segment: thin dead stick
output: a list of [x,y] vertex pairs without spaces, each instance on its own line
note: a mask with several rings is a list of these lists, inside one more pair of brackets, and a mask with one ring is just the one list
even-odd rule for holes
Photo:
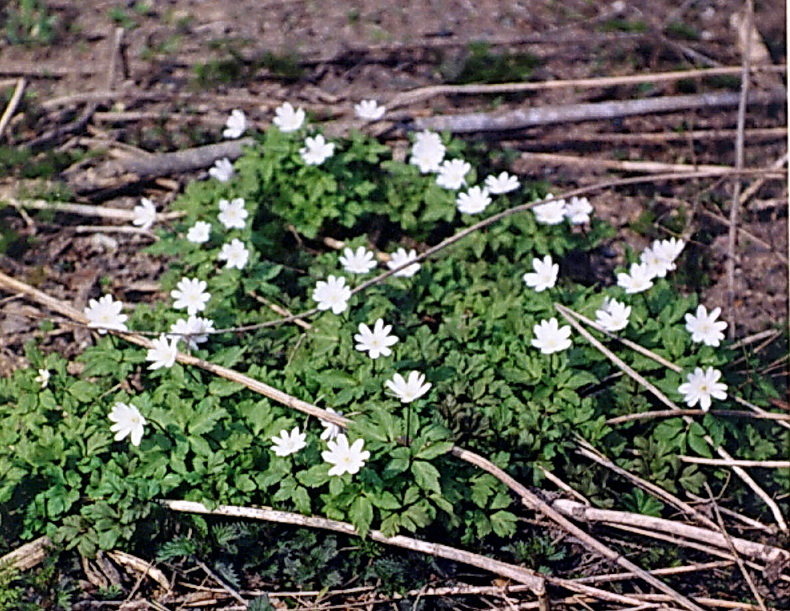
[[597,450],[585,440],[579,438],[577,452],[581,455],[604,467],[626,479],[669,505],[673,506],[701,524],[713,529],[717,528],[716,524],[698,510],[662,488],[638,476],[615,464]]
[[[727,508],[722,506],[718,507],[719,511],[751,527],[768,533],[775,534],[776,530],[774,527],[770,527],[758,521],[743,515]],[[707,503],[707,499],[696,495],[689,491],[685,491],[691,499],[701,503]]]
[[[543,145],[554,145],[558,142],[603,142],[636,143],[643,144],[647,143],[660,144],[678,141],[683,142],[705,140],[729,140],[735,137],[736,131],[732,130],[704,129],[706,130],[693,130],[686,132],[655,132],[619,133],[606,132],[585,134],[575,134],[566,137],[562,133],[552,134],[549,143],[545,140],[539,141]],[[787,127],[778,128],[761,128],[747,129],[744,134],[747,140],[776,140],[787,139]]]
[[0,138],[2,138],[3,133],[8,125],[22,98],[27,82],[25,78],[20,78],[17,82],[14,92],[3,113],[0,117]]
[[723,467],[732,467],[734,466],[747,467],[790,469],[790,461],[776,460],[766,460],[762,461],[756,460],[741,460],[737,459],[729,460],[724,460],[682,455],[678,455],[679,460],[683,462]]
[[[627,346],[633,350],[653,360],[667,368],[677,373],[682,373],[683,369],[652,351],[606,330],[597,323],[578,313],[561,305],[555,304],[567,314],[579,320],[610,337]],[[772,419],[771,413],[737,396],[730,397],[736,402],[747,407],[766,419]],[[779,426],[790,429],[790,423],[785,422],[783,418],[777,418],[776,421]],[[672,409],[679,410],[679,408],[673,404]]]
[[[545,581],[543,577],[527,569],[495,560],[470,552],[443,545],[401,536],[388,537],[379,531],[370,530],[367,535],[369,539],[384,544],[448,559],[483,569],[527,585],[534,594],[542,596],[545,592]],[[301,514],[268,509],[221,505],[212,510],[206,508],[203,504],[189,501],[171,500],[160,500],[160,504],[173,511],[258,520],[333,531],[352,536],[358,536],[354,526],[348,523],[324,518],[305,516]]]
[[[736,227],[736,231],[771,252],[786,264],[788,263],[788,257],[782,253],[778,251],[770,244],[742,227]],[[729,219],[717,213],[702,207],[699,211],[707,217],[714,220],[730,229],[733,229]]]
[[[738,106],[740,102],[740,94],[733,92],[715,92],[701,94],[582,104],[561,105],[508,111],[499,114],[479,113],[437,116],[414,119],[414,127],[419,130],[448,131],[452,133],[468,133],[492,131],[507,131],[524,129],[535,126],[598,120],[608,120],[629,116],[673,112],[688,110]],[[747,99],[747,104],[763,104],[782,103],[786,98],[785,92],[776,90],[768,92],[752,92]]]
[[450,452],[455,456],[491,474],[507,486],[520,497],[525,505],[534,511],[541,513],[553,521],[570,535],[578,540],[589,550],[599,554],[630,572],[634,572],[642,580],[648,583],[657,589],[673,597],[676,603],[688,609],[700,610],[699,606],[669,586],[594,538],[571,522],[557,510],[529,490],[492,462],[470,451],[455,446]]
[[[572,310],[558,303],[553,304],[557,310],[571,325],[578,332],[589,342],[606,356],[619,368],[649,391],[660,401],[672,409],[679,410],[681,409],[656,387],[618,357],[582,327],[572,314]],[[754,480],[742,467],[731,467],[735,473],[757,494],[770,509],[780,529],[784,531],[788,530],[787,524],[777,504]],[[733,460],[726,450],[714,442],[710,435],[706,434],[703,438],[724,460]],[[694,421],[687,416],[682,417],[689,424]],[[678,371],[677,366],[673,366],[671,370]]]
[[762,611],[767,611],[764,601],[757,589],[752,578],[739,554],[732,538],[726,530],[724,523],[718,508],[718,505],[710,488],[705,481],[705,488],[708,494],[710,502],[716,516],[722,534],[726,540],[727,546],[735,559],[738,566],[754,597],[757,601]]
[[587,505],[591,504],[589,500],[581,494],[544,467],[536,463],[535,467],[540,470],[544,477],[556,485],[561,490],[583,503]]
[[[755,605],[734,601],[728,601],[706,597],[695,597],[696,601],[704,605],[727,609],[732,609],[740,611],[762,611]],[[670,602],[664,595],[644,594],[635,594],[634,596],[643,600],[659,602]]]
[[[749,199],[765,184],[766,180],[763,178],[758,178],[744,190],[740,197],[739,202],[741,206],[745,206]],[[788,153],[785,153],[771,165],[769,169],[774,170],[779,170],[787,164],[788,158]],[[745,129],[743,135],[745,137]]]
[[[441,95],[492,95],[567,88],[606,87],[634,84],[668,82],[693,78],[742,74],[742,66],[719,67],[721,68],[663,72],[646,74],[593,78],[547,81],[535,83],[509,83],[485,85],[442,85],[423,87],[399,94],[387,103],[387,107],[392,109],[416,103]],[[787,68],[783,66],[770,66],[763,69],[767,71],[781,72]],[[755,66],[755,70],[762,69]]]
[[222,579],[213,572],[206,564],[199,560],[196,560],[197,565],[210,577],[216,582],[220,584],[221,588],[232,597],[243,605],[247,605],[247,601],[234,589]]
[[[725,551],[729,551],[728,537],[718,531],[718,526],[715,526],[716,530],[708,529],[636,513],[593,508],[578,502],[566,499],[557,499],[552,502],[552,507],[563,515],[585,522],[601,522],[609,524],[621,524],[633,526],[715,546]],[[783,562],[790,561],[790,552],[777,547],[770,546],[735,537],[729,537],[738,552],[754,560],[766,563]]]
[[[661,410],[637,413],[611,418],[606,420],[606,425],[615,425],[633,421],[666,418],[681,416],[704,416],[706,412],[700,409],[681,409],[679,410]],[[751,412],[731,410],[717,410],[711,412],[717,416],[728,416],[781,421],[790,422],[790,415],[770,413],[760,414]]]
[[[58,213],[63,213],[116,220],[124,222],[130,222],[134,220],[136,214],[131,210],[115,208],[104,206],[79,204],[64,202],[52,202],[44,200],[30,199],[18,199],[7,193],[0,192],[0,200],[8,203],[15,208],[20,209],[46,210]],[[183,217],[185,213],[181,211],[165,212],[156,214],[157,221],[167,221]]]
[[[255,300],[263,304],[276,313],[285,317],[293,317],[293,314],[288,310],[250,290],[246,293]],[[301,319],[296,319],[293,323],[307,330],[312,328],[312,325]]]
[[[725,560],[692,565],[649,570],[650,573],[658,576],[684,574],[688,573],[705,571],[732,566],[735,561]],[[596,575],[580,578],[573,580],[581,583],[604,583],[632,579],[636,576],[632,573],[615,573],[617,574]]]
[[152,578],[155,581],[166,591],[171,590],[170,584],[162,571],[157,568],[150,562],[148,562],[128,553],[117,550],[106,552],[116,563],[129,567],[145,576]]
[[120,233],[141,235],[150,238],[154,240],[158,240],[157,236],[149,230],[140,227],[128,226],[106,225],[79,225],[69,228],[65,228],[77,233]]
[[[728,242],[726,268],[727,288],[726,292],[727,308],[731,323],[728,328],[728,337],[732,342],[735,338],[736,325],[735,308],[735,252],[739,211],[740,206],[741,180],[736,178],[733,184],[733,192],[729,218]],[[744,134],[746,109],[749,92],[749,73],[751,58],[752,36],[747,35],[742,52],[742,71],[741,86],[739,96],[736,128],[737,132],[735,144],[735,165],[736,169],[744,168]],[[745,22],[746,31],[750,32],[753,25],[754,8],[752,0],[745,0],[746,9]]]
[[630,161],[623,161],[593,158],[588,156],[583,157],[571,155],[565,155],[549,153],[525,152],[520,154],[520,160],[560,165],[579,165],[592,168],[640,173],[681,172],[705,171],[713,174],[726,173],[732,170],[731,166],[717,165],[705,165],[671,164],[656,162]]
[[108,67],[106,84],[107,90],[113,90],[116,76],[117,63],[120,61],[121,49],[125,32],[123,27],[115,28],[111,42],[111,49],[108,61]]

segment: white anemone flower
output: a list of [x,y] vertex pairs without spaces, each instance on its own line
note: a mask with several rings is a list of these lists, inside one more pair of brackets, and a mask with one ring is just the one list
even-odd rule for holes
[[301,433],[298,426],[289,432],[283,429],[279,435],[271,438],[274,444],[272,449],[277,456],[284,457],[293,454],[306,447],[306,433]]
[[[324,430],[320,435],[321,440],[333,440],[345,430],[341,426],[325,420],[319,420],[324,428]],[[336,411],[331,407],[326,409],[326,411],[340,416],[343,412]]]
[[477,214],[482,212],[490,205],[492,201],[487,189],[476,186],[472,186],[467,192],[459,194],[456,199],[456,204],[457,208],[461,213],[470,214]]
[[183,277],[179,282],[174,290],[171,291],[171,295],[175,300],[173,307],[176,309],[187,309],[188,315],[193,315],[200,311],[205,310],[207,301],[211,298],[211,294],[206,291],[207,283],[203,280]]
[[692,335],[692,341],[714,347],[718,347],[724,338],[724,331],[728,326],[727,322],[717,320],[721,312],[721,308],[716,307],[709,314],[704,305],[698,305],[695,315],[689,313],[685,315],[686,328]]
[[373,121],[380,120],[386,112],[386,106],[379,106],[376,100],[363,100],[353,106],[357,117],[364,120]]
[[410,160],[410,164],[416,165],[423,174],[438,171],[445,155],[446,149],[438,134],[426,130],[417,134],[412,149]]
[[229,243],[224,244],[217,258],[222,261],[226,262],[225,268],[235,268],[240,270],[245,267],[249,259],[249,251],[239,239],[235,238]]
[[533,327],[534,338],[531,342],[532,346],[540,349],[541,353],[547,355],[567,349],[573,344],[570,338],[571,330],[569,326],[560,327],[556,318],[552,317],[551,319],[542,321]]
[[526,284],[537,292],[541,292],[554,287],[558,277],[559,268],[558,264],[554,263],[550,255],[546,255],[543,259],[534,258],[532,263],[534,272],[524,274],[523,279]]
[[425,375],[417,371],[411,371],[406,380],[399,373],[395,373],[392,379],[385,382],[386,387],[399,399],[404,403],[410,403],[426,394],[433,385],[430,383],[425,383]]
[[320,165],[327,159],[331,157],[334,153],[335,144],[326,142],[324,136],[320,134],[314,137],[307,137],[305,140],[305,146],[299,150],[300,156],[307,165]]
[[640,255],[640,262],[645,265],[653,277],[664,278],[670,270],[676,268],[673,262],[668,260],[651,247],[644,250]]
[[38,382],[42,390],[47,388],[51,376],[50,372],[46,369],[38,369],[38,375],[34,379],[34,381]]
[[149,198],[141,198],[140,202],[133,210],[134,217],[132,222],[135,226],[139,226],[141,229],[146,230],[150,229],[156,221],[156,209],[154,204]]
[[318,281],[312,295],[313,300],[317,302],[318,309],[323,311],[331,309],[334,314],[339,315],[347,309],[349,300],[351,296],[351,290],[349,286],[346,286],[346,279],[342,277],[337,277],[331,274],[326,281]]
[[220,211],[218,218],[221,223],[228,229],[238,228],[239,229],[244,229],[248,213],[245,208],[245,200],[242,198],[235,198],[229,201],[225,199],[220,199],[218,203]]
[[208,341],[208,333],[214,330],[214,322],[210,319],[194,316],[190,316],[186,319],[179,319],[171,326],[167,337],[175,338],[185,341],[190,349],[194,350],[198,348],[198,344],[203,343]]
[[107,330],[128,331],[125,322],[129,317],[121,313],[123,307],[123,303],[119,301],[114,301],[111,295],[104,295],[98,300],[90,299],[88,307],[84,309],[84,314],[88,320],[88,327],[98,329],[99,334],[105,334]]
[[385,325],[383,320],[380,318],[375,321],[372,331],[366,324],[362,323],[358,326],[359,333],[354,335],[354,339],[357,343],[355,346],[356,350],[363,352],[368,352],[368,356],[372,359],[376,359],[380,356],[389,356],[393,353],[390,347],[398,342],[397,336],[391,335],[392,325]]
[[301,108],[296,109],[288,102],[286,102],[279,107],[275,109],[275,117],[273,120],[274,125],[278,127],[280,131],[286,133],[293,132],[301,128],[305,120],[305,111]]
[[707,367],[704,371],[702,368],[696,367],[693,373],[687,375],[687,382],[680,385],[678,389],[679,393],[684,394],[684,401],[691,407],[699,403],[702,410],[707,412],[711,405],[711,397],[720,400],[725,400],[727,396],[726,392],[727,385],[718,381],[721,377],[721,372],[711,367]]
[[[395,252],[390,255],[390,260],[386,262],[389,269],[395,269],[417,258],[416,250],[412,249],[407,252],[404,248],[400,247]],[[393,274],[394,276],[403,277],[410,277],[414,275],[420,270],[420,263],[414,263]]]
[[245,113],[241,110],[233,109],[225,124],[226,127],[223,132],[223,137],[227,139],[237,139],[247,130],[247,121]]
[[138,408],[133,405],[120,402],[116,402],[113,407],[108,417],[114,423],[110,428],[111,432],[115,432],[114,440],[119,441],[129,436],[132,445],[139,446],[144,432],[144,428],[147,422],[140,412]]
[[161,335],[160,337],[152,340],[153,347],[147,350],[146,360],[152,362],[147,369],[154,370],[162,368],[169,368],[173,366],[176,360],[178,353],[178,338],[169,338],[165,335]]
[[572,225],[579,225],[587,223],[590,221],[590,215],[593,211],[593,208],[589,201],[586,197],[580,197],[573,196],[567,203],[564,212],[565,216]]
[[492,195],[503,194],[519,189],[520,184],[518,178],[505,172],[501,172],[498,176],[490,175],[485,180],[485,186]]
[[[545,203],[537,205],[532,208],[536,221],[541,224],[552,225],[557,225],[563,222],[565,218],[565,213],[567,205],[565,199],[556,199]],[[550,193],[547,197],[552,197]]]
[[455,190],[459,189],[466,184],[465,176],[471,169],[471,165],[465,161],[460,159],[444,160],[439,168],[436,180],[437,185],[445,189],[451,190]]
[[208,170],[209,175],[220,182],[228,182],[235,174],[233,166],[229,159],[223,158],[215,161],[214,166]]
[[601,308],[596,311],[596,322],[609,332],[615,332],[624,329],[628,324],[632,307],[613,299],[605,298]]
[[203,221],[197,221],[188,231],[186,237],[188,241],[197,244],[201,244],[207,242],[210,236],[211,227],[210,223]]
[[653,286],[653,271],[647,264],[643,264],[632,263],[628,273],[617,273],[617,284],[625,289],[626,293],[630,294],[634,294],[645,291]]
[[339,261],[346,272],[357,274],[363,274],[368,273],[377,266],[373,253],[362,246],[354,250],[348,247],[343,250],[343,254],[339,257]]
[[345,434],[339,434],[334,440],[330,440],[327,444],[328,450],[321,453],[323,460],[333,465],[327,473],[331,476],[338,476],[348,473],[352,475],[356,474],[369,458],[371,454],[367,451],[363,450],[364,444],[364,439],[357,439],[353,444],[349,446],[348,439]]

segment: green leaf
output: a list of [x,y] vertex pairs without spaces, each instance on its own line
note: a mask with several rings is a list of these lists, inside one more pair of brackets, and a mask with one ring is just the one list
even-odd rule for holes
[[418,451],[414,457],[425,460],[431,460],[446,453],[450,452],[453,446],[453,442],[439,442],[425,446]]
[[360,495],[355,498],[351,505],[349,512],[349,516],[352,523],[355,527],[360,536],[365,537],[369,530],[373,517],[373,506],[367,497]]
[[696,422],[692,422],[689,428],[689,433],[687,439],[689,446],[700,455],[704,457],[712,457],[710,446],[704,438],[706,434],[706,432],[700,424]]
[[425,461],[415,460],[411,466],[411,472],[415,477],[415,481],[422,489],[441,494],[441,488],[439,482],[439,471],[431,464]]
[[490,516],[489,520],[492,528],[495,534],[501,537],[506,538],[512,537],[516,531],[516,525],[517,519],[515,515],[509,512],[501,510]]

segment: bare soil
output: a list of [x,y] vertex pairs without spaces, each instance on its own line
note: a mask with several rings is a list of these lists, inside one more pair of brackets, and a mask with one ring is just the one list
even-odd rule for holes
[[[221,128],[231,109],[240,108],[262,128],[270,123],[274,108],[286,100],[309,108],[319,121],[340,122],[353,117],[353,103],[371,97],[385,103],[407,90],[444,83],[527,80],[537,82],[741,65],[742,55],[732,20],[745,4],[736,0],[624,2],[479,0],[335,1],[307,0],[161,0],[148,3],[52,0],[47,3],[56,20],[54,42],[45,45],[0,43],[0,80],[8,100],[18,76],[27,78],[27,96],[1,138],[11,145],[37,144],[38,160],[49,151],[86,153],[75,167],[80,171],[107,159],[163,152],[221,140]],[[734,286],[729,287],[725,271],[733,181],[708,179],[665,182],[603,191],[591,198],[597,213],[619,228],[609,248],[613,257],[622,257],[625,243],[640,249],[657,237],[685,234],[691,243],[683,278],[685,290],[698,290],[707,306],[727,308],[727,290],[735,290],[735,312],[729,316],[739,338],[787,322],[787,180],[768,179],[745,201],[739,219]],[[583,163],[535,161],[519,156],[523,151],[573,155],[591,160],[636,160],[678,164],[735,165],[736,107],[540,127],[517,132],[466,136],[514,152],[513,168],[526,180],[548,181],[556,191],[633,174]],[[137,254],[148,237],[103,230],[101,220],[62,215],[24,217],[8,207],[0,211],[0,227],[15,236],[5,254],[0,254],[0,269],[78,307],[108,288],[125,303],[156,298],[162,264]],[[477,95],[444,94],[399,109],[380,135],[395,146],[404,147],[410,118],[465,112],[496,112],[508,109],[739,89],[739,79],[724,77],[627,85],[546,89],[525,94]],[[79,353],[91,336],[67,325],[44,334],[38,327],[48,314],[12,295],[0,295],[0,376],[24,364],[23,344],[33,337],[67,356]],[[787,153],[785,105],[749,106],[745,120],[744,167],[766,169]],[[72,200],[131,209],[143,194],[159,202],[171,202],[186,182],[201,177],[198,172],[81,196]],[[755,21],[767,62],[786,64],[785,2],[757,2]],[[786,86],[784,75],[760,73],[751,78],[752,91]],[[0,191],[32,186],[13,171],[0,180]],[[84,96],[91,92],[108,92],[102,98]]]

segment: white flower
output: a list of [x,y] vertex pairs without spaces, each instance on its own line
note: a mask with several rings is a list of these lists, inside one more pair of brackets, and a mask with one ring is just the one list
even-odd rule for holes
[[525,273],[523,277],[524,282],[530,287],[534,288],[536,292],[541,292],[544,290],[553,288],[557,280],[559,269],[559,265],[554,263],[550,255],[546,255],[542,260],[534,258],[532,263],[533,265],[534,273]]
[[358,118],[371,121],[375,121],[381,119],[384,115],[386,111],[386,107],[378,105],[377,101],[373,100],[362,100],[353,107]]
[[[343,430],[342,426],[323,420],[320,421],[325,430],[321,434],[320,438],[323,440],[334,440]],[[338,412],[331,408],[327,408],[326,411],[338,415],[342,415],[342,412]]]
[[[390,260],[386,262],[389,269],[395,269],[417,258],[417,252],[413,249],[407,251],[402,247],[390,255]],[[410,277],[416,274],[420,267],[420,263],[414,263],[393,274],[394,276],[405,277]]]
[[437,185],[448,190],[456,190],[466,184],[465,177],[467,173],[471,170],[471,166],[468,162],[458,159],[446,160],[440,165],[438,174],[436,180]]
[[223,132],[223,137],[229,139],[235,139],[240,137],[247,128],[247,120],[244,112],[235,108],[231,113],[226,122],[226,128]]
[[33,379],[40,384],[42,390],[47,388],[51,376],[50,372],[46,369],[38,369],[38,375]]
[[115,423],[110,428],[111,432],[116,433],[114,439],[119,441],[130,435],[130,442],[135,446],[139,446],[144,430],[144,426],[148,423],[136,406],[116,401],[109,415],[109,419]]
[[441,140],[440,136],[434,132],[424,131],[417,134],[415,138],[415,142],[412,148],[410,163],[417,166],[422,174],[438,171],[445,154],[446,149]]
[[298,425],[290,433],[285,430],[281,430],[280,435],[271,438],[275,445],[272,449],[277,456],[284,457],[293,454],[306,447],[306,433],[300,433]]
[[488,193],[487,189],[475,186],[470,188],[467,192],[459,194],[456,199],[456,206],[461,213],[472,214],[476,214],[482,212],[490,205],[492,200]]
[[297,130],[303,125],[305,118],[305,112],[301,107],[295,110],[289,102],[286,102],[275,110],[275,117],[272,122],[284,133],[292,132]]
[[584,224],[590,222],[590,215],[593,211],[593,208],[589,201],[586,197],[579,198],[574,195],[566,205],[564,214],[571,224],[576,225]]
[[678,258],[685,246],[685,241],[674,238],[671,238],[666,240],[656,241],[652,244],[652,249],[660,256],[668,261],[673,262]]
[[361,245],[355,251],[348,247],[343,250],[343,254],[339,257],[339,261],[343,266],[345,271],[357,274],[364,274],[369,272],[376,267],[376,263],[374,259],[374,254]]
[[[566,202],[564,199],[555,199],[543,204],[534,206],[532,210],[538,223],[550,225],[556,225],[562,223],[565,218]],[[553,197],[550,193],[547,198]]]
[[347,438],[345,434],[339,434],[335,440],[331,440],[327,442],[328,450],[321,453],[323,460],[333,465],[328,472],[329,475],[343,475],[343,473],[356,474],[370,456],[369,451],[363,451],[364,443],[364,439],[358,439],[350,446]]
[[704,370],[698,367],[693,373],[687,375],[688,382],[680,385],[678,391],[684,395],[684,401],[692,408],[698,401],[702,410],[707,412],[711,404],[711,397],[720,400],[726,399],[726,395],[727,385],[718,381],[721,376],[721,372],[712,367],[708,367]]
[[175,362],[178,352],[178,338],[169,338],[165,335],[161,335],[159,338],[152,340],[153,347],[147,350],[146,360],[152,362],[148,369],[153,370],[172,367]]
[[249,257],[249,252],[243,243],[238,239],[234,239],[229,243],[224,244],[217,259],[226,261],[226,268],[235,268],[240,270],[244,268],[248,261]]
[[136,205],[133,211],[133,224],[144,230],[150,229],[156,220],[156,209],[154,204],[149,198],[141,198],[140,204]]
[[338,315],[345,311],[348,306],[348,301],[351,296],[351,288],[345,285],[346,279],[342,277],[337,277],[331,274],[326,281],[318,281],[312,295],[313,300],[318,303],[318,309],[323,311],[331,309],[334,314]]
[[114,301],[111,295],[104,295],[98,300],[90,299],[88,307],[84,309],[84,314],[88,319],[88,328],[98,328],[100,334],[105,334],[108,329],[120,331],[128,331],[125,322],[129,317],[121,313],[123,307],[123,303],[119,301]]
[[305,147],[301,148],[299,152],[301,157],[307,165],[320,165],[334,154],[335,143],[326,143],[324,136],[320,134],[314,137],[307,137],[305,140]]
[[385,325],[382,319],[378,318],[375,323],[372,331],[368,326],[362,323],[358,327],[359,333],[354,335],[354,340],[358,342],[355,347],[359,351],[363,352],[367,351],[370,358],[375,359],[382,355],[389,356],[392,354],[391,346],[398,342],[398,337],[389,334],[392,329],[392,325]]
[[532,346],[540,349],[542,354],[550,354],[564,350],[570,347],[572,343],[570,338],[571,330],[569,326],[560,327],[556,318],[541,321],[539,324],[534,325],[533,330],[535,337],[531,342]]
[[184,277],[178,283],[176,289],[171,291],[171,296],[176,300],[172,306],[176,309],[182,309],[186,308],[189,315],[193,315],[205,309],[206,303],[211,297],[210,293],[206,292],[207,284],[205,281],[198,279],[192,279]]
[[653,286],[653,270],[647,265],[634,263],[630,265],[629,273],[617,273],[617,284],[625,289],[626,293],[633,294],[647,290]]
[[206,318],[194,316],[189,316],[189,319],[180,319],[170,326],[169,337],[185,341],[190,349],[198,349],[198,344],[208,341],[208,337],[207,333],[214,330],[214,322]]
[[425,375],[417,371],[411,371],[407,380],[397,373],[394,374],[393,379],[385,382],[386,387],[390,389],[394,395],[398,397],[403,403],[409,403],[421,397],[429,391],[432,386],[432,383],[425,383]]
[[214,166],[208,170],[210,176],[221,182],[227,182],[236,174],[231,163],[226,157],[215,161]]
[[726,321],[717,321],[722,309],[716,306],[709,314],[703,305],[698,305],[696,312],[696,316],[689,313],[685,315],[686,328],[692,335],[692,341],[699,343],[703,343],[709,346],[718,347],[724,338],[724,331],[728,325]]
[[218,216],[219,221],[228,229],[238,228],[239,229],[244,229],[248,213],[245,208],[245,200],[242,198],[235,198],[230,201],[221,198],[218,203],[220,213]]
[[498,176],[490,175],[485,180],[485,186],[491,194],[505,194],[519,188],[520,184],[518,178],[505,172],[501,172]]
[[646,266],[651,276],[660,278],[664,278],[669,270],[675,268],[674,263],[661,256],[656,250],[651,247],[649,247],[640,254],[640,262]]
[[606,331],[613,332],[624,329],[628,324],[632,307],[613,299],[605,298],[601,308],[596,311],[596,320]]
[[188,231],[186,237],[188,241],[198,244],[204,243],[209,240],[211,227],[210,223],[203,221],[197,221]]

